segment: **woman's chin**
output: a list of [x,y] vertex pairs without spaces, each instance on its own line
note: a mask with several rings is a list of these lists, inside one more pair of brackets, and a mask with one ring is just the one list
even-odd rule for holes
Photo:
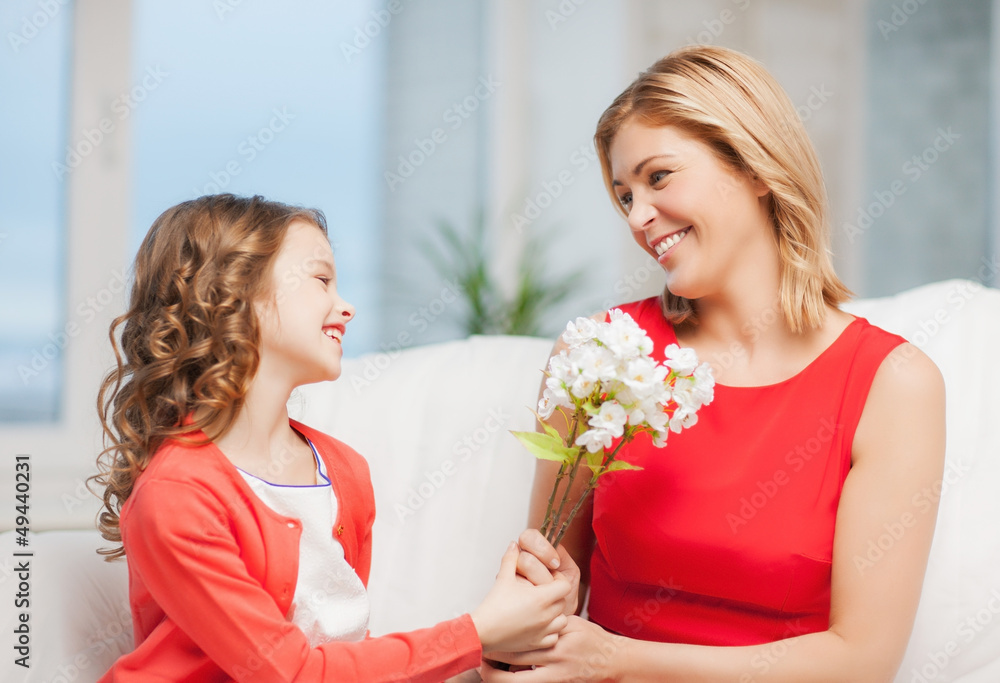
[[668,291],[673,295],[688,299],[694,299],[700,296],[700,291],[692,282],[682,277],[678,277],[676,273],[672,274],[668,271],[665,285]]

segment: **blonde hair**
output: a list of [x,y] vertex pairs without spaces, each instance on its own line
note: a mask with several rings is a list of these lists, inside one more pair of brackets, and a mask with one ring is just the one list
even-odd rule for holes
[[[613,188],[609,149],[619,128],[633,117],[648,125],[673,126],[709,146],[719,159],[733,168],[763,182],[769,190],[769,208],[781,261],[779,299],[784,318],[794,333],[819,326],[825,315],[824,303],[835,306],[853,295],[835,274],[830,256],[830,236],[825,189],[817,156],[797,112],[785,92],[759,62],[733,50],[712,46],[692,46],[679,49],[658,61],[627,87],[602,114],[594,137],[607,189],[619,211],[627,215]],[[694,301],[672,294],[666,287],[660,299],[664,315],[674,323],[698,319]]]
[[[210,440],[228,431],[244,403],[246,392],[259,366],[259,323],[252,303],[270,292],[270,270],[290,224],[298,219],[315,225],[326,234],[325,218],[321,212],[264,200],[223,194],[202,197],[170,208],[156,219],[138,250],[128,310],[113,321],[109,334],[117,365],[105,376],[99,391],[97,406],[107,446],[96,459],[100,473],[89,478],[104,487],[98,526],[104,538],[119,546],[97,551],[111,560],[123,555],[119,513],[143,470],[166,439],[197,443],[184,435],[201,429]],[[119,343],[115,332],[124,324]],[[194,413],[193,422],[184,420]]]

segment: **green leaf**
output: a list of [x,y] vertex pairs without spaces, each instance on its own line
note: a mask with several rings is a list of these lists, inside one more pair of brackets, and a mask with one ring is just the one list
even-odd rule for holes
[[571,463],[578,456],[578,449],[564,446],[561,437],[535,432],[523,432],[511,431],[513,435],[518,438],[531,454],[537,458],[559,462]]
[[625,470],[642,470],[642,468],[621,460],[616,460],[609,465],[604,472],[622,471]]
[[556,429],[543,420],[540,416],[536,411],[532,410],[532,412],[535,416],[537,420],[542,426],[546,434],[547,434],[560,440],[560,443],[562,443],[562,438]]
[[587,464],[595,476],[598,475],[603,464],[605,453],[604,448],[598,451],[593,453],[586,451]]

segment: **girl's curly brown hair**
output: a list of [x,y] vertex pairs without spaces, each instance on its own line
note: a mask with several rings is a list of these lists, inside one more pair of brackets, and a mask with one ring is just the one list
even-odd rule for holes
[[[138,250],[128,311],[114,320],[109,333],[117,364],[103,379],[97,402],[106,446],[97,459],[99,474],[89,477],[105,489],[98,526],[104,538],[118,546],[97,551],[109,561],[123,556],[119,511],[159,446],[168,438],[195,443],[184,435],[200,429],[211,441],[225,433],[235,420],[259,364],[259,324],[252,304],[269,293],[270,269],[290,224],[296,220],[311,223],[327,234],[326,220],[320,211],[268,201],[258,195],[250,198],[224,194],[203,197],[171,207],[156,219]],[[123,324],[119,343],[115,335]],[[187,416],[193,416],[194,422],[184,423]]]

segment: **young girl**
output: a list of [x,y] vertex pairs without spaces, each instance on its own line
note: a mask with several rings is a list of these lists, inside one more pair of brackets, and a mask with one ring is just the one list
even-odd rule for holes
[[[620,306],[645,329],[660,357],[668,343],[692,349],[715,370],[715,399],[700,410],[698,424],[672,437],[662,452],[640,437],[623,447],[618,456],[644,469],[607,475],[563,542],[584,573],[582,584],[590,589],[587,621],[573,617],[553,648],[503,660],[536,668],[514,673],[483,667],[487,681],[765,681],[892,681],[907,646],[934,530],[936,506],[922,494],[941,479],[945,439],[944,382],[934,362],[907,341],[838,308],[850,295],[832,269],[822,172],[804,127],[784,91],[758,63],[736,51],[695,45],[664,57],[639,77],[605,110],[594,139],[608,191],[627,222],[632,238],[664,271],[663,295]],[[530,518],[539,524],[558,466],[539,461]]]
[[[344,443],[289,419],[285,406],[292,389],[303,384],[336,379],[341,371],[342,339],[355,310],[337,294],[334,262],[322,213],[254,198],[218,195],[185,202],[164,212],[154,223],[137,254],[129,311],[114,321],[110,333],[118,364],[103,383],[97,403],[109,446],[99,457],[105,510],[99,518],[103,536],[121,546],[103,554],[127,557],[135,650],[119,659],[102,681],[439,681],[479,665],[483,651],[529,650],[552,644],[567,620],[562,613],[571,582],[557,578],[537,587],[516,576],[517,546],[507,548],[494,588],[473,612],[421,631],[369,638],[366,585],[370,566],[374,500],[366,462]],[[122,324],[120,347],[114,336]]]

